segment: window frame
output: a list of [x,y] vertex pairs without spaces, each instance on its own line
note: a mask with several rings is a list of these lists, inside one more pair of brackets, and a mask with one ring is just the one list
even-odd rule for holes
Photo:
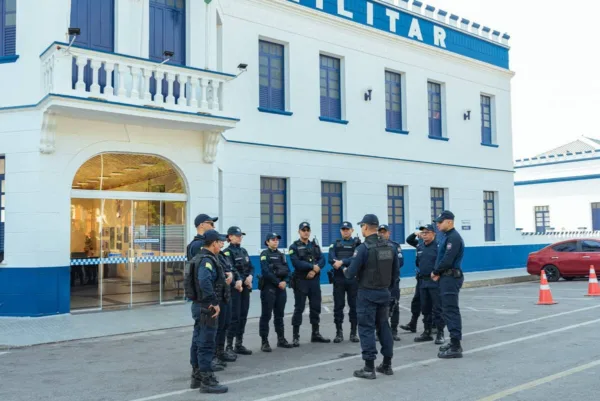
[[[286,79],[286,45],[266,39],[261,38],[259,41],[259,47],[258,51],[259,61],[259,111],[270,112],[278,114],[285,114],[287,102]],[[281,88],[281,99],[280,104],[274,104],[273,97],[272,79],[271,76],[272,71],[271,62],[276,59],[279,59],[281,76],[280,80]],[[266,78],[268,79],[268,86],[262,86],[260,82],[263,77],[261,59],[263,56],[267,57],[268,62]],[[273,52],[263,52],[263,44],[267,45],[272,49],[281,49],[281,55],[274,54]],[[263,103],[263,99],[261,95],[263,87],[268,91],[266,103]]]
[[5,231],[6,209],[6,159],[5,155],[0,155],[0,159],[2,162],[2,167],[0,170],[0,263],[4,262]]
[[[288,244],[288,203],[288,182],[287,178],[266,176],[260,176],[260,215],[261,237],[265,238],[267,233],[271,232],[275,232],[281,236],[279,244],[279,248],[287,248]],[[265,202],[263,202],[263,194],[269,194],[269,214],[269,223],[263,223],[263,215],[262,208]],[[283,223],[279,224],[273,223],[273,217],[276,215],[283,215]],[[283,213],[275,213],[272,206],[275,204],[283,206]],[[283,202],[274,202],[274,195],[283,195]],[[281,185],[284,189],[272,189],[274,181]],[[274,226],[282,226],[281,230],[274,228]],[[269,183],[268,188],[264,185],[262,185],[268,181]]]
[[[342,182],[328,181],[321,181],[321,222],[322,228],[321,233],[322,237],[321,241],[323,246],[327,247],[335,241],[339,236],[339,231],[344,220],[344,211],[343,207],[344,203],[344,187]],[[331,223],[332,217],[339,217],[339,223]],[[332,208],[336,206],[339,206],[339,213],[333,213]],[[339,205],[332,205],[332,200],[339,198]],[[327,215],[328,220],[326,224],[323,217]],[[327,198],[327,203],[326,205],[323,198]],[[323,213],[326,207],[327,209],[327,214]],[[335,190],[330,189],[333,186]]]
[[[339,122],[343,122],[342,98],[343,94],[342,89],[342,58],[325,54],[319,54],[319,61],[320,93],[320,118],[322,121]],[[338,98],[336,99],[330,97],[330,83],[336,81],[331,79],[332,74],[337,79],[338,85]],[[332,67],[323,64],[325,60],[330,60],[334,63]],[[336,106],[338,110],[331,111],[332,103]],[[322,90],[326,90],[326,97],[321,94]],[[321,77],[325,71],[325,78]],[[323,86],[323,79],[325,79],[325,86]],[[328,105],[324,108],[324,102]]]
[[[550,214],[549,205],[545,205],[543,206],[534,206],[534,216],[535,232],[540,233],[545,233],[550,226]],[[543,225],[541,226],[538,225],[538,214],[541,216]],[[539,229],[542,228],[542,230]]]
[[[494,135],[494,123],[493,118],[494,114],[493,107],[493,96],[485,94],[480,94],[480,103],[481,125],[481,145],[488,146],[492,146],[495,144]],[[485,119],[487,115],[488,119],[489,127],[485,127],[486,119]]]
[[[404,79],[404,74],[389,70],[384,70],[385,94],[386,120],[386,131],[389,132],[404,134],[409,134],[404,130],[405,125],[404,116],[405,118],[404,107],[404,95],[403,91],[404,85],[403,81]],[[398,87],[398,94],[397,92],[398,101],[394,103],[393,96],[393,88]],[[399,105],[399,110],[395,113],[392,106],[396,103]],[[393,116],[396,114],[398,123],[394,124]],[[397,81],[390,80],[391,77],[397,78]]]
[[[496,242],[496,191],[484,191],[484,197],[483,201],[484,211],[484,242]],[[492,224],[487,220],[491,217],[492,221]],[[490,216],[489,212],[491,211],[491,216]],[[491,208],[487,207],[491,205]]]
[[[406,222],[406,187],[401,185],[387,185],[387,204],[388,226],[391,232],[391,239],[401,244],[405,244]],[[400,223],[396,223],[396,219],[398,216],[395,211],[397,207],[400,207],[402,212],[401,216],[402,222]],[[397,205],[395,201],[400,201],[400,206]]]
[[[17,30],[17,0],[0,0],[0,64],[9,62],[13,62],[17,60],[19,56],[17,54],[16,48],[17,42],[16,38]],[[6,49],[8,27],[14,27],[12,34],[14,37],[14,42],[10,51]],[[9,15],[14,15],[14,25],[7,25],[6,21]],[[14,11],[7,11],[7,5],[8,1],[14,2]]]
[[[447,140],[444,135],[444,131],[443,92],[443,84],[432,80],[428,80],[427,83],[428,115],[428,126],[429,138],[436,139]],[[439,95],[439,133],[436,129],[437,128],[433,123],[436,119],[432,117],[432,113],[437,111],[432,109],[437,102],[435,102],[435,95]],[[439,92],[433,91],[439,88]]]

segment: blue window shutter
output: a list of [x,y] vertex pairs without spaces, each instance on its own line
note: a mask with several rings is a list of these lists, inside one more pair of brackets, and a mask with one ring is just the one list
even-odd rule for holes
[[536,232],[542,233],[546,231],[550,226],[549,206],[535,206],[535,214]]
[[4,258],[5,229],[5,205],[4,201],[5,197],[5,157],[0,155],[0,262],[2,262]]
[[484,229],[485,241],[490,242],[495,241],[495,196],[494,192],[490,191],[484,191]]
[[8,56],[16,54],[16,10],[16,0],[0,0],[0,56]]
[[405,243],[405,221],[404,214],[405,216],[404,203],[404,187],[400,186],[388,186],[388,225],[391,231],[391,239],[399,243]]
[[428,82],[428,100],[429,134],[430,136],[441,137],[442,135],[442,118],[441,89],[441,85],[433,82]]
[[285,109],[285,84],[284,77],[285,73],[284,58],[284,46],[264,41],[259,41],[259,101],[260,107],[284,111]]
[[594,202],[596,203],[592,203],[592,229],[595,230],[600,230],[600,202]]
[[402,130],[402,116],[401,93],[401,75],[396,73],[389,72],[385,72],[386,96],[386,128],[398,130]]
[[480,99],[481,109],[481,122],[482,144],[492,144],[492,124],[491,103],[491,99],[489,96],[481,95]]
[[168,64],[179,65],[185,65],[185,19],[186,13],[184,0],[175,0],[167,2],[156,0],[150,0],[150,59],[161,62],[164,60],[164,51],[170,51],[174,52],[174,56],[169,60]]
[[343,219],[343,200],[342,183],[336,182],[322,182],[322,189],[321,193],[322,197],[322,244],[324,247],[328,246],[336,240],[339,236],[339,232]]
[[279,245],[280,248],[287,248],[287,197],[286,180],[282,178],[261,177],[260,181],[261,199],[261,233],[263,242],[269,232],[274,232],[282,236]]
[[320,96],[321,116],[337,119],[341,119],[341,64],[340,59],[322,55],[320,57]]

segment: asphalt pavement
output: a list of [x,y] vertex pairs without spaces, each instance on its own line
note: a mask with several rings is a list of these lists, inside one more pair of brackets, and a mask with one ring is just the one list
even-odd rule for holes
[[[436,357],[438,347],[432,343],[413,343],[414,333],[402,334],[402,341],[395,343],[394,377],[379,375],[374,382],[353,378],[352,371],[362,366],[359,344],[348,343],[349,323],[344,324],[346,341],[340,344],[311,344],[308,316],[304,316],[300,349],[276,349],[275,334],[271,328],[271,341],[274,351],[269,354],[260,352],[260,340],[257,334],[258,319],[249,320],[245,344],[255,352],[252,356],[241,356],[224,371],[217,373],[218,380],[229,386],[229,393],[221,395],[205,395],[190,389],[189,343],[192,334],[188,327],[36,346],[0,352],[0,401],[51,400],[55,401],[96,400],[116,401],[251,400],[255,401],[344,399],[349,401],[371,399],[416,400],[438,399],[459,401],[594,399],[600,370],[600,349],[595,345],[600,324],[600,298],[585,297],[588,281],[550,283],[557,305],[537,306],[539,283],[527,283],[485,288],[463,289],[460,300],[463,318],[463,360],[441,360]],[[331,305],[324,305],[322,316],[322,333],[333,339],[334,329]],[[408,321],[411,296],[401,298],[401,321]],[[290,316],[285,316],[286,336],[291,340]]]

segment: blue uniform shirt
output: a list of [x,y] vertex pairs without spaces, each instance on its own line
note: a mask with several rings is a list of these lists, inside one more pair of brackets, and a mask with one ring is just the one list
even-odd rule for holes
[[[357,247],[353,256],[350,266],[344,270],[345,277],[351,279],[360,276],[361,271],[366,267],[368,260],[368,251],[364,243],[363,243]],[[392,278],[389,290],[392,291],[399,278],[400,268],[398,256],[396,252],[394,252],[392,271]],[[365,242],[369,239],[377,236],[377,234],[373,234],[365,238]]]
[[187,253],[187,260],[189,261],[201,250],[205,243],[203,235],[196,235],[192,241],[188,246]]
[[[215,292],[215,284],[218,279],[218,267],[214,265],[214,261],[204,256],[201,261],[197,272],[198,276],[199,285],[202,292],[202,298],[200,301],[202,304],[217,305],[217,296]],[[200,253],[213,256],[218,258],[206,249],[202,249]]]
[[280,260],[282,264],[284,260],[287,265],[285,255],[278,250],[271,250],[269,247],[261,252],[260,257],[261,274],[264,280],[268,281],[277,287],[281,281],[286,281],[285,279],[281,279],[276,276],[272,268],[271,264],[277,264]]
[[445,271],[451,269],[460,269],[464,253],[464,241],[458,232],[454,228],[446,232],[441,242],[439,243],[437,259],[433,273],[438,276]]
[[289,248],[289,253],[291,261],[295,271],[307,273],[314,269],[314,265],[318,265],[322,269],[325,265],[325,259],[322,252],[320,252],[320,257],[312,262],[308,262],[300,259],[299,255],[299,248],[306,247],[300,251],[306,252],[309,255],[314,257],[316,251],[314,243],[310,241],[306,244],[302,243],[301,245],[298,245],[296,240]]
[[[329,264],[333,266],[336,260],[342,260],[342,267],[349,267],[353,256],[347,258],[339,259],[336,254],[336,247],[337,241],[330,245],[328,253],[328,260]],[[339,240],[342,246],[347,247],[351,247],[358,246],[357,243],[360,244],[360,240],[356,238],[352,238],[347,239],[341,238]]]
[[387,241],[390,243],[390,244],[396,251],[398,258],[399,264],[399,268],[403,267],[404,263],[404,257],[403,259],[402,249],[400,244],[394,241],[390,240]]

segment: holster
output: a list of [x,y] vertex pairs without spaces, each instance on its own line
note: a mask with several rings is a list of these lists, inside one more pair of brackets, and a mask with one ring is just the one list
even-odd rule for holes
[[296,287],[296,277],[294,273],[291,277],[289,285],[291,289],[295,289]]
[[262,291],[264,287],[264,278],[261,276],[259,276],[258,281],[258,289]]
[[333,284],[334,280],[334,274],[333,270],[329,270],[327,273],[328,279],[330,284]]
[[209,328],[214,328],[218,327],[218,316],[213,318],[214,311],[208,308],[201,307],[201,324]]

